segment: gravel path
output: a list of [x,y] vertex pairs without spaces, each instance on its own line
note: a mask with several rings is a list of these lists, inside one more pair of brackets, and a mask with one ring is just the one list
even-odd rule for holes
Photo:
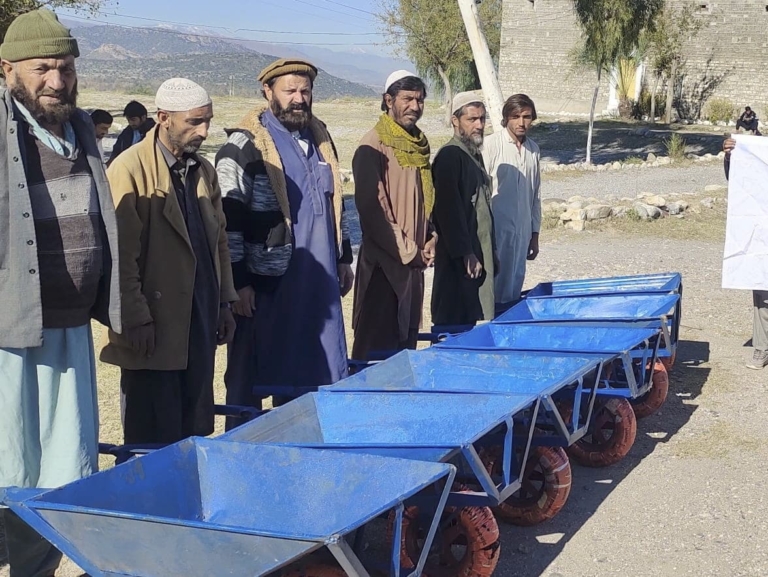
[[574,195],[604,199],[610,196],[617,198],[628,197],[635,197],[642,192],[661,194],[693,192],[702,192],[705,186],[712,184],[726,184],[722,164],[718,161],[683,167],[669,167],[635,168],[604,172],[588,172],[570,173],[566,172],[544,173],[542,184],[542,198],[560,198],[565,200]]

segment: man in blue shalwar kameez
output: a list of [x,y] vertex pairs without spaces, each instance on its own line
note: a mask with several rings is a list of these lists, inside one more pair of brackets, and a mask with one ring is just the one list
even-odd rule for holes
[[272,395],[275,406],[284,403],[291,394],[273,394],[276,387],[315,387],[334,383],[347,375],[347,353],[341,299],[352,287],[351,248],[342,225],[344,214],[337,154],[324,124],[312,115],[312,86],[318,70],[307,61],[280,59],[263,70],[259,77],[268,105],[251,111],[237,129],[228,131],[229,139],[217,156],[216,165],[222,191],[235,285],[241,299],[234,307],[237,323],[234,341],[230,346],[225,380],[228,404],[260,406],[263,398]]

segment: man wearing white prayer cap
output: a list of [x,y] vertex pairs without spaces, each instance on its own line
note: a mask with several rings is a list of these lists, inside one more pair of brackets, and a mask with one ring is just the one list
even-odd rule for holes
[[425,83],[414,73],[401,69],[391,74],[386,81],[382,98],[382,113],[376,126],[363,137],[353,159],[355,197],[362,234],[362,241],[358,257],[354,301],[353,324],[355,335],[352,357],[357,360],[367,360],[375,356],[407,348],[415,349],[422,313],[424,293],[424,270],[433,264],[437,239],[429,220],[434,201],[429,144],[426,135],[416,126],[423,113],[427,93]]
[[486,118],[486,110],[481,92],[463,92],[455,95],[452,105],[453,138],[438,151],[432,168],[435,188],[435,204],[432,219],[440,239],[436,253],[431,308],[433,325],[441,326],[472,326],[479,320],[491,320],[494,315],[494,274],[495,270],[494,231],[491,209],[490,178],[485,169],[480,149],[483,143]]
[[110,332],[100,360],[120,367],[125,444],[173,443],[189,436],[206,436],[213,432],[214,407],[213,396],[214,360],[217,346],[230,342],[235,328],[230,305],[238,299],[233,283],[220,188],[214,166],[197,153],[207,136],[213,114],[212,100],[202,87],[189,79],[173,78],[163,83],[156,93],[157,125],[144,140],[121,154],[107,171],[116,208],[121,258],[125,259],[120,269],[123,335]]

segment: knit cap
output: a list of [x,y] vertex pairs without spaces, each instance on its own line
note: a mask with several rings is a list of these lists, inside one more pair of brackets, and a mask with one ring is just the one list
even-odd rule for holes
[[0,48],[0,58],[13,62],[17,62],[37,58],[59,58],[70,55],[76,57],[80,55],[76,39],[71,36],[69,29],[60,23],[55,13],[45,8],[41,8],[23,14],[17,17],[8,28],[3,42]]

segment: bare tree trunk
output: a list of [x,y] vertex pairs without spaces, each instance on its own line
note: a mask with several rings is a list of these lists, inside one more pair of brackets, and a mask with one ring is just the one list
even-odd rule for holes
[[650,118],[652,123],[656,123],[656,97],[660,80],[660,75],[655,75],[654,83],[651,96],[650,114]]
[[670,73],[669,82],[667,89],[667,95],[665,115],[665,124],[671,124],[672,120],[672,112],[677,73],[677,60],[673,59]]
[[597,80],[594,91],[591,108],[590,115],[586,156],[586,163],[591,165],[591,152],[593,137],[593,130],[595,114],[599,91],[600,86],[602,69],[598,67],[597,72]]
[[445,115],[444,119],[446,126],[451,126],[452,109],[451,111],[453,96],[451,83],[447,74],[441,65],[437,65],[437,71],[443,83],[444,91]]

